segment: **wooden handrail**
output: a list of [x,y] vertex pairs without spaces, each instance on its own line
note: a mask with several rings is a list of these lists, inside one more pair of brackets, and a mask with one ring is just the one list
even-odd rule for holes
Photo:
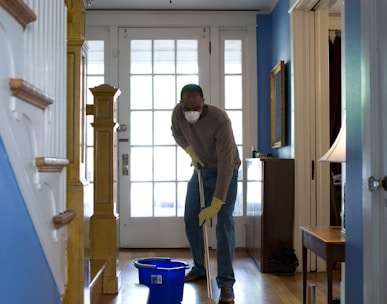
[[64,226],[69,224],[75,216],[75,212],[70,210],[68,210],[54,216],[52,219],[52,221],[55,227],[55,229],[58,229]]

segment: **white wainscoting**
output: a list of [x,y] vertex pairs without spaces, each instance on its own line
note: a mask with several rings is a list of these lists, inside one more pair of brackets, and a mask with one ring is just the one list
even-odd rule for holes
[[[38,172],[34,162],[36,157],[43,157],[66,158],[66,51],[67,9],[63,0],[52,0],[48,1],[30,0],[25,2],[36,15],[36,21],[30,23],[24,28],[4,9],[0,7],[0,62],[1,69],[0,78],[0,134],[3,139],[6,149],[24,199],[60,293],[65,291],[65,283],[67,227],[56,230],[52,222],[52,217],[61,212],[65,211],[66,201],[66,171],[56,172]],[[53,103],[44,109],[40,108],[13,96],[9,85],[10,79],[22,79],[38,90],[52,97]]]

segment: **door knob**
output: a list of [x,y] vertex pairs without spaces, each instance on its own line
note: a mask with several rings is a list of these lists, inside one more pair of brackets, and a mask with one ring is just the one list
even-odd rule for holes
[[117,130],[119,132],[128,130],[127,129],[127,125],[125,124],[119,124]]
[[375,192],[375,191],[383,188],[386,192],[387,190],[387,176],[386,176],[382,179],[376,179],[375,177],[371,176],[368,180],[368,188],[370,192]]

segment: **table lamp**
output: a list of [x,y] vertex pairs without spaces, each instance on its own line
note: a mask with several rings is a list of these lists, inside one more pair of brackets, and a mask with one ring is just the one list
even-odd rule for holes
[[344,115],[342,124],[338,134],[334,142],[330,148],[319,160],[319,161],[324,162],[345,162],[346,160],[346,124],[345,117]]
[[[346,162],[346,118],[344,112],[342,124],[338,134],[334,142],[330,148],[330,149],[318,160],[322,162],[341,163]],[[345,233],[345,182],[343,185],[343,194],[341,200],[341,212],[342,234],[344,237]]]

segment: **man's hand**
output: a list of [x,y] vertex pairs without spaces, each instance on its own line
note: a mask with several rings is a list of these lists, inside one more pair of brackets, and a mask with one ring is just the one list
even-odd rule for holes
[[204,225],[202,224],[207,225],[209,221],[212,217],[218,213],[222,206],[222,205],[226,203],[224,202],[219,199],[215,197],[214,197],[210,206],[202,210],[199,214],[199,224],[200,226]]
[[203,167],[204,167],[204,163],[200,160],[196,153],[193,149],[192,146],[188,146],[185,150],[190,156],[192,160],[192,164],[195,168],[196,171],[198,171],[198,164],[199,164]]

